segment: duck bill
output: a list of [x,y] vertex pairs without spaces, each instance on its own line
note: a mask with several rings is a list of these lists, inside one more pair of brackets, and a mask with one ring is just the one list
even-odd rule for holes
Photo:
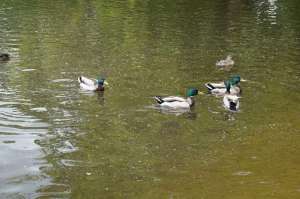
[[104,81],[104,85],[108,85],[110,84],[106,81]]

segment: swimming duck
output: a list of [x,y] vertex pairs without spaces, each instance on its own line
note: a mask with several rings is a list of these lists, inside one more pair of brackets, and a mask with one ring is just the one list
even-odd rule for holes
[[83,76],[79,76],[81,77],[78,77],[78,82],[80,83],[80,87],[85,90],[92,91],[104,91],[104,87],[105,83],[106,85],[108,84],[105,80],[105,78],[101,78],[95,79],[97,80],[87,78]]
[[225,60],[221,60],[216,62],[216,66],[219,67],[226,67],[233,66],[234,65],[234,61],[232,60],[232,56],[228,55]]
[[219,96],[224,96],[226,93],[234,95],[239,95],[241,93],[241,89],[239,85],[237,85],[231,86],[229,83],[229,86],[225,88],[215,88],[213,87],[209,88],[209,92],[214,95]]
[[225,95],[226,92],[232,94],[236,95],[240,94],[241,90],[239,84],[239,83],[241,80],[240,76],[238,75],[234,75],[236,76],[233,76],[229,79],[223,82],[215,83],[206,83],[205,85],[208,89],[210,93],[218,96],[222,96]]
[[174,109],[188,109],[193,106],[195,102],[193,98],[195,96],[198,94],[198,90],[194,88],[190,88],[187,92],[187,98],[186,98],[175,96],[164,97],[156,96],[153,98],[156,100],[160,107],[162,107]]
[[226,109],[232,111],[237,111],[239,108],[239,99],[240,97],[236,95],[229,94],[225,94],[223,98],[223,104]]
[[229,80],[229,83],[233,86],[238,84],[242,81],[244,81],[246,80],[242,80],[240,76],[238,75],[235,75],[231,76],[228,80],[222,81],[224,82],[212,83],[210,82],[205,84],[205,86],[209,88],[209,87],[222,88],[226,88],[226,84],[225,86],[226,81],[228,82]]
[[10,58],[9,54],[5,53],[0,53],[0,61],[8,61]]

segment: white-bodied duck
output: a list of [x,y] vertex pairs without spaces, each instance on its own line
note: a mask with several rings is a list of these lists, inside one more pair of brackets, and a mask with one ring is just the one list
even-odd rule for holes
[[238,111],[240,105],[239,100],[240,97],[236,95],[229,94],[225,94],[223,98],[223,105],[227,110],[234,111]]
[[225,58],[227,59],[217,61],[216,64],[217,67],[223,68],[230,67],[234,65],[234,61],[232,60],[232,56],[229,55]]
[[79,76],[81,77],[78,77],[78,81],[80,85],[80,88],[84,90],[91,91],[104,91],[104,85],[105,85],[109,84],[105,81],[105,78],[91,79],[87,78],[83,76]]
[[241,80],[240,76],[238,75],[234,75],[236,76],[232,76],[230,79],[223,82],[215,83],[206,83],[205,85],[208,89],[210,93],[215,95],[218,96],[223,96],[227,93],[234,94],[232,95],[236,95],[240,94],[241,90],[239,84]]
[[187,92],[187,98],[186,98],[175,96],[164,97],[156,96],[153,98],[156,100],[160,107],[166,108],[177,109],[189,109],[193,106],[195,102],[193,98],[195,96],[198,94],[198,90],[194,88],[190,88]]

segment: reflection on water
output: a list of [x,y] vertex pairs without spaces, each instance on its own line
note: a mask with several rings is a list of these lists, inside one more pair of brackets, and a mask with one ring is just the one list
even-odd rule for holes
[[[295,92],[299,83],[299,16],[296,3],[292,1],[259,0],[253,1],[170,1],[68,1],[4,0],[0,12],[0,51],[12,54],[10,62],[0,64],[0,198],[204,198],[299,198],[299,170],[296,166],[299,158],[299,92]],[[172,94],[182,96],[187,88],[194,87],[205,90],[204,83],[224,79],[233,74],[239,74],[249,81],[240,83],[243,90],[241,111],[234,113],[224,110],[222,99],[206,95],[197,95],[196,104],[191,110],[180,112],[153,108],[154,101],[151,97],[158,93],[164,95]],[[110,84],[103,93],[81,91],[76,78],[81,75],[96,77],[103,73]],[[230,71],[215,69],[216,60],[229,54],[234,57],[235,65]]]
[[0,179],[0,192],[2,196],[6,196],[9,198],[17,197],[19,192],[21,196],[32,197],[34,194],[41,186],[49,184],[49,178],[42,173],[41,169],[48,166],[48,162],[43,159],[43,155],[42,148],[35,142],[37,141],[47,134],[49,125],[34,117],[26,114],[20,111],[20,107],[29,107],[32,105],[27,100],[20,98],[14,90],[8,88],[4,89],[2,84],[0,95],[1,96],[0,109],[0,160],[1,158],[0,167],[1,172]]
[[166,114],[179,116],[181,115],[185,115],[189,117],[187,118],[193,118],[197,117],[197,114],[190,109],[185,108],[177,109],[172,108],[164,107],[157,105],[153,105],[151,106],[146,106],[146,109],[152,109],[157,110],[161,113]]
[[277,23],[277,13],[278,11],[277,0],[264,0],[260,1],[256,1],[257,3],[257,16],[258,22],[263,23],[264,21],[268,21],[271,25],[276,25]]

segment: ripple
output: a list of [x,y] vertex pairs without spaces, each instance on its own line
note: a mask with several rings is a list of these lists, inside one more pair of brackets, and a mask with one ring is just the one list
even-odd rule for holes
[[25,72],[29,72],[37,70],[35,69],[27,68],[29,69],[23,69],[20,71]]
[[[27,109],[32,105],[29,101],[19,96],[16,91],[9,89],[5,90],[5,87],[0,89],[0,94],[4,96],[0,102],[0,144],[0,157],[1,160],[0,165],[0,190],[1,196],[14,197],[19,197],[18,193],[22,193],[21,197],[32,194],[43,185],[47,185],[49,182],[48,176],[42,175],[40,168],[48,165],[46,161],[42,159],[44,155],[42,152],[41,147],[35,142],[43,136],[47,134],[49,125],[40,119],[28,114],[22,110]],[[17,101],[10,101],[14,99]]]
[[67,159],[64,159],[60,160],[60,161],[63,166],[71,167],[78,166],[82,164],[82,161],[73,160]]
[[66,140],[67,141],[62,142],[61,146],[56,148],[58,152],[63,153],[70,153],[78,150],[78,148],[73,145],[70,141]]
[[75,80],[69,79],[56,79],[54,80],[51,81],[55,83],[66,82],[72,82]]
[[36,112],[46,112],[47,110],[47,108],[43,107],[38,107],[34,108],[29,109]]
[[13,140],[3,140],[2,142],[5,144],[11,144],[16,142]]
[[252,172],[250,171],[240,171],[233,173],[233,175],[240,176],[247,176],[252,174]]

